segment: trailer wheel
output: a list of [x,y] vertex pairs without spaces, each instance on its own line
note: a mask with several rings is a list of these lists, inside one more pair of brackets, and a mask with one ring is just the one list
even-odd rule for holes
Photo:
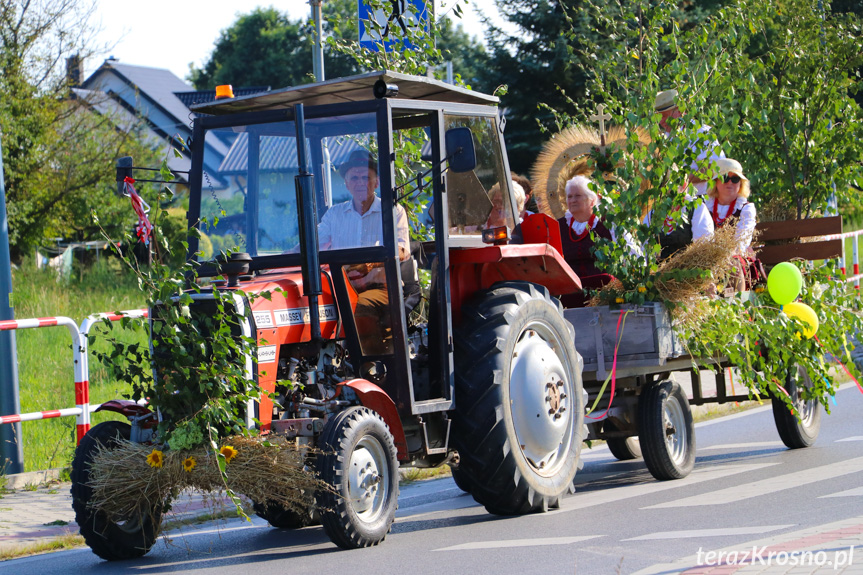
[[460,456],[459,472],[467,477],[473,498],[492,513],[503,515],[526,514],[559,506],[561,497],[569,490],[578,467],[584,411],[580,365],[571,325],[564,319],[559,301],[552,299],[545,287],[525,282],[499,283],[476,296],[463,310],[463,320],[455,335],[455,396],[454,431],[450,437]]
[[280,529],[298,529],[309,526],[320,524],[320,517],[315,507],[313,506],[305,512],[299,512],[295,510],[286,508],[274,502],[270,501],[266,503],[254,503],[253,507],[255,514],[267,521],[272,527]]
[[688,400],[681,387],[675,382],[668,380],[650,384],[639,397],[639,441],[646,466],[653,476],[659,480],[679,479],[687,476],[694,467],[696,446],[693,419]]
[[[605,440],[611,453],[617,460],[626,461],[636,459],[642,457],[642,453],[639,440],[637,436],[622,438],[610,438]],[[607,420],[604,425],[611,431],[617,431],[618,427],[610,420]]]
[[791,397],[797,413],[792,413],[783,398],[773,395],[772,400],[772,409],[776,427],[782,441],[788,448],[795,449],[808,447],[814,444],[820,432],[821,418],[822,413],[820,404],[817,398],[806,400],[801,398],[800,387],[811,387],[811,380],[808,373],[800,366],[796,366],[797,374],[790,374],[786,382],[786,389]]
[[118,421],[107,421],[94,426],[82,439],[76,450],[71,472],[71,485],[72,504],[79,529],[87,544],[95,554],[101,558],[109,561],[130,559],[140,557],[147,553],[155,542],[159,529],[162,511],[161,506],[157,505],[141,509],[139,514],[124,521],[115,522],[108,519],[104,513],[94,511],[88,505],[93,496],[93,490],[88,486],[91,460],[100,446],[115,447],[119,440],[129,440],[131,429],[127,423]]
[[321,437],[321,452],[317,460],[317,468],[320,478],[331,486],[332,490],[321,491],[316,495],[322,526],[332,542],[345,550],[373,546],[384,540],[393,523],[398,502],[399,484],[397,452],[392,435],[382,418],[376,412],[364,407],[352,407],[331,418]]

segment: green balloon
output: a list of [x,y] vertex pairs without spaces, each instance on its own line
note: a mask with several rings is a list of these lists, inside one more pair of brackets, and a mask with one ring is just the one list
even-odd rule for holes
[[795,300],[799,295],[802,289],[803,283],[802,275],[799,269],[794,265],[788,262],[782,262],[775,266],[769,273],[767,284],[769,294],[775,302],[781,305],[785,305]]

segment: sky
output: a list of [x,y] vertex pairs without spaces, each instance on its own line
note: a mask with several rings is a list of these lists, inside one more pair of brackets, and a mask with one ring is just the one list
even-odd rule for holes
[[[119,0],[98,0],[97,8],[92,24],[102,27],[97,39],[99,45],[108,47],[106,52],[85,62],[85,73],[88,75],[97,69],[107,57],[112,56],[127,64],[166,68],[182,79],[188,75],[191,62],[199,67],[206,61],[220,32],[232,24],[238,14],[247,13],[257,6],[272,6],[281,11],[286,11],[291,19],[306,19],[311,13],[307,0],[273,0],[269,2],[226,0],[148,0],[131,9],[129,3]],[[462,4],[464,15],[461,21],[467,32],[481,39],[482,27],[473,7],[477,6],[487,13],[496,13],[493,0],[471,0],[471,4],[468,8]],[[444,0],[444,13],[450,11],[457,0]],[[436,6],[440,7],[440,0],[436,0]]]

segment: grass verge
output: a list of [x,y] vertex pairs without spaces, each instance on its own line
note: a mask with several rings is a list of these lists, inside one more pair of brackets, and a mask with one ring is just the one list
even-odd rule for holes
[[[104,260],[84,273],[73,273],[72,280],[60,280],[52,270],[36,270],[29,261],[13,274],[15,317],[19,319],[58,316],[70,317],[79,324],[88,316],[95,313],[141,308],[145,300],[133,278],[121,270],[117,262]],[[70,334],[65,327],[16,330],[21,413],[66,408],[75,406],[73,359]],[[21,423],[25,472],[69,465],[75,445],[75,417],[55,418]],[[95,361],[90,361],[90,403],[99,403],[129,394],[130,389],[127,383],[109,380],[104,368]],[[92,414],[92,424],[118,417],[113,414]],[[96,335],[105,328],[97,326],[90,333]]]
[[85,545],[83,537],[77,534],[69,533],[60,537],[53,539],[28,545],[24,545],[7,549],[0,549],[0,561],[4,561],[33,555],[77,548]]

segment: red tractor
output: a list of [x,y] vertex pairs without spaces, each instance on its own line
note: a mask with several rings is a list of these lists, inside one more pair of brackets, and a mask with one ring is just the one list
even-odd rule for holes
[[[343,549],[377,545],[389,533],[397,507],[399,466],[454,466],[456,481],[492,514],[516,515],[556,508],[573,484],[584,434],[585,397],[573,330],[555,296],[580,290],[580,280],[548,243],[506,244],[507,232],[518,220],[496,98],[422,77],[378,72],[198,105],[191,147],[189,226],[238,249],[226,263],[202,262],[200,276],[225,276],[212,289],[271,294],[271,299],[236,297],[238,307],[251,305],[252,313],[243,330],[258,337],[257,357],[248,374],[266,394],[248,410],[249,425],[320,448],[313,467],[334,491],[317,494],[317,513],[306,516],[259,501],[254,509],[276,527],[301,527],[319,519],[330,539]],[[119,435],[139,442],[150,439],[138,423],[143,411],[126,406],[132,425],[114,422],[94,427],[78,450],[73,477],[78,524],[94,552],[109,560],[144,555],[153,543],[156,531],[152,516],[119,524],[103,521],[88,509],[87,462],[92,450]],[[405,245],[405,202],[416,194],[426,199],[427,212],[415,215],[425,223],[425,240]],[[399,182],[395,170],[406,143],[422,149],[422,173]],[[417,267],[430,278],[423,315],[412,311]],[[194,298],[191,313],[206,313],[213,295],[204,290]],[[503,205],[504,225],[488,227],[495,199]],[[357,200],[355,185],[364,185],[374,195]],[[215,228],[201,224],[220,218]]]

